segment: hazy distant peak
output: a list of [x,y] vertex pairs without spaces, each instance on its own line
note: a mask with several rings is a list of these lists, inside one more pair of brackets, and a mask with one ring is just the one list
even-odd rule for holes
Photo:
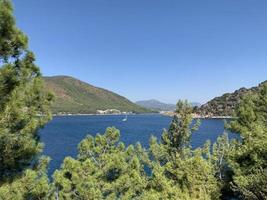
[[[138,101],[135,103],[143,107],[157,111],[174,111],[176,109],[176,105],[175,104],[165,103],[158,100],[153,99],[147,100]],[[201,104],[197,102],[193,102],[190,104],[194,107],[195,106],[200,106]]]
[[174,104],[172,104],[164,103],[154,99],[149,99],[151,100],[146,100],[138,101],[135,103],[143,107],[157,111],[174,111],[176,109],[176,105]]

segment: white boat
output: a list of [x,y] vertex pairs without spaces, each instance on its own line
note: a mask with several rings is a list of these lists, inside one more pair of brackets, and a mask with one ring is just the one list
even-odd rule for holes
[[124,122],[128,121],[127,120],[127,114],[124,119],[121,120]]

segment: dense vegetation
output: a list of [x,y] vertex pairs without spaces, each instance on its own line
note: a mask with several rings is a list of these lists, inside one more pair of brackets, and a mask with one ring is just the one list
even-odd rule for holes
[[232,178],[232,189],[240,194],[244,199],[267,199],[267,82],[261,86],[261,89],[256,93],[250,92],[241,102],[236,111],[236,116],[238,119],[228,124],[228,128],[234,132],[240,133],[242,139],[241,142],[234,142],[231,145],[233,149],[229,152],[228,159],[226,160],[232,170],[233,175]]
[[96,113],[97,110],[116,109],[122,111],[138,113],[152,112],[150,110],[146,109],[135,104],[130,101],[126,98],[104,89],[95,87],[71,77],[63,76],[56,76],[54,77],[44,77],[45,82],[48,89],[53,92],[55,96],[55,100],[52,105],[52,109],[53,113],[61,113],[59,112],[68,113],[74,113],[72,114],[81,113],[89,114],[92,113]]
[[27,47],[28,39],[21,31],[16,28],[11,5],[9,1],[5,0],[0,0],[0,62],[1,66],[0,71],[0,199],[33,199],[44,198],[49,188],[48,180],[45,172],[48,159],[39,156],[42,150],[42,146],[37,135],[38,128],[42,127],[51,117],[50,110],[50,103],[52,96],[44,90],[42,82],[41,74],[38,67],[34,63],[34,55]]
[[211,100],[199,108],[197,108],[195,112],[201,115],[206,116],[204,115],[215,116],[230,116],[234,115],[234,111],[236,110],[241,100],[246,94],[251,93],[257,93],[263,86],[263,85],[267,83],[267,81],[266,81],[258,85],[257,87],[253,87],[249,89],[245,88],[241,88],[232,93],[227,93],[219,97],[217,97]]
[[16,28],[12,12],[12,7],[9,0],[0,0],[0,152],[0,200],[75,199],[79,200],[102,199],[170,199],[179,200],[204,199],[225,199],[229,197],[252,200],[267,200],[267,83],[263,84],[256,92],[249,92],[243,97],[236,111],[236,119],[227,124],[228,129],[240,134],[240,139],[229,141],[227,134],[220,136],[215,144],[206,143],[202,148],[192,149],[190,143],[192,135],[199,126],[199,122],[192,123],[193,115],[193,109],[187,101],[178,101],[176,113],[168,130],[164,130],[160,142],[152,136],[148,150],[144,148],[139,144],[126,146],[119,141],[120,133],[116,128],[107,128],[103,135],[99,134],[95,137],[89,136],[78,145],[79,153],[77,158],[67,157],[59,170],[54,173],[53,180],[49,182],[46,171],[49,159],[41,156],[42,144],[40,144],[37,132],[50,118],[49,108],[52,97],[43,87],[41,75],[39,69],[34,63],[34,57],[27,47],[27,37]]

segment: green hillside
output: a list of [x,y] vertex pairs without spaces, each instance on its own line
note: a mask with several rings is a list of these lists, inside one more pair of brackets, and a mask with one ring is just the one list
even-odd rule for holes
[[124,97],[104,89],[96,87],[76,79],[72,77],[64,76],[56,76],[52,77],[44,77],[44,79],[47,89],[53,92],[55,96],[55,101],[52,105],[53,113],[60,113],[60,112],[76,114],[79,113],[89,114],[90,113],[96,113],[97,110],[116,109],[122,111],[138,113],[150,112],[150,110],[137,105],[133,103]]
[[200,107],[196,109],[196,113],[201,114],[199,115],[219,116],[232,116],[234,111],[239,103],[242,97],[248,93],[250,92],[254,93],[258,91],[263,85],[267,83],[267,81],[260,83],[257,87],[248,88],[250,89],[245,88],[241,88],[232,93],[227,93],[213,99]]

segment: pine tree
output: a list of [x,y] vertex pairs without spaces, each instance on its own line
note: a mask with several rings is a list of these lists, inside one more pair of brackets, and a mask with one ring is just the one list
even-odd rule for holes
[[119,138],[120,134],[118,130],[114,128],[107,128],[105,134],[101,135],[99,134],[95,137],[89,136],[79,144],[79,152],[78,159],[74,159],[69,157],[65,158],[64,162],[61,169],[56,171],[54,175],[54,192],[51,198],[62,199],[85,199],[89,200],[100,199],[140,199],[142,196],[147,186],[147,177],[145,173],[143,163],[141,158],[144,156],[143,148],[139,145],[126,147],[123,143],[119,142]]
[[179,100],[177,104],[176,114],[174,116],[171,124],[169,128],[168,132],[165,131],[162,136],[163,145],[164,144],[168,146],[166,147],[171,148],[168,150],[175,152],[180,151],[190,146],[191,137],[193,131],[197,130],[200,124],[200,121],[198,120],[193,124],[192,125],[193,115],[193,109],[191,105],[188,101],[183,101]]
[[240,134],[241,139],[235,142],[235,148],[230,152],[229,161],[229,165],[233,171],[234,175],[233,176],[232,186],[233,190],[240,194],[243,199],[267,199],[267,128],[267,85],[266,83],[262,85],[258,94],[248,94],[241,102],[236,112],[237,119],[228,124],[228,128],[232,131]]
[[[49,109],[52,96],[44,91],[40,70],[34,63],[35,59],[34,54],[27,48],[28,38],[16,26],[11,3],[9,0],[0,0],[0,91],[0,195],[12,195],[12,191],[18,190],[17,194],[24,197],[15,196],[9,199],[23,199],[32,192],[32,196],[36,196],[38,192],[28,186],[37,186],[40,180],[44,186],[43,181],[48,179],[45,177],[40,178],[43,173],[45,163],[47,163],[47,159],[39,159],[42,149],[42,145],[39,141],[38,130],[41,127],[52,117]],[[36,171],[31,171],[32,167]],[[30,180],[35,181],[30,184]]]
[[232,181],[232,177],[233,173],[230,167],[228,162],[230,153],[234,148],[234,146],[228,136],[227,132],[224,133],[224,134],[218,137],[216,142],[213,144],[212,149],[211,159],[215,170],[215,176],[221,189],[221,194],[224,200],[225,199],[230,199],[235,196],[235,195],[231,189],[231,186],[228,184]]
[[168,132],[164,131],[162,138],[162,143],[158,143],[155,138],[152,138],[150,144],[150,152],[152,176],[151,183],[154,192],[159,195],[164,195],[164,199],[218,199],[220,195],[219,192],[219,188],[215,176],[215,169],[210,156],[210,144],[206,143],[205,147],[193,150],[190,145],[192,132],[198,129],[199,121],[193,123],[193,118],[191,105],[186,101],[179,101],[177,104],[177,109],[176,114],[173,119]]

